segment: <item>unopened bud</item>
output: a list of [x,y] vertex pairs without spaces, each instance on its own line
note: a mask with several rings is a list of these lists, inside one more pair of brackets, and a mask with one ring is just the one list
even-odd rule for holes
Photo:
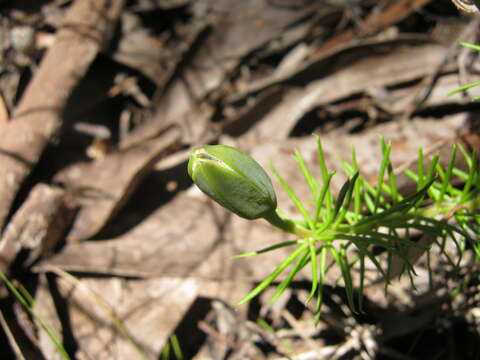
[[251,157],[232,147],[223,145],[207,145],[200,148],[193,150],[190,156],[188,166],[188,173],[196,185],[206,194],[215,200],[221,205],[238,215],[247,219],[255,219],[265,217],[275,212],[277,204],[276,197],[270,178],[261,166]]

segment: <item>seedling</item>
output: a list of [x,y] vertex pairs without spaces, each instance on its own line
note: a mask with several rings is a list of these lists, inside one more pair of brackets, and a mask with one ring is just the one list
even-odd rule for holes
[[[290,267],[289,272],[277,286],[272,302],[276,300],[291,283],[300,270],[309,265],[311,269],[312,285],[307,302],[316,297],[316,321],[320,318],[326,274],[335,266],[339,266],[349,307],[354,311],[362,311],[362,291],[364,287],[366,262],[371,262],[388,286],[392,276],[391,271],[393,259],[402,261],[401,275],[415,276],[414,264],[409,257],[409,250],[416,248],[428,253],[435,244],[454,266],[459,266],[465,248],[471,247],[480,259],[480,244],[478,240],[480,219],[478,211],[480,182],[477,153],[470,154],[460,146],[453,146],[447,167],[440,166],[438,155],[434,155],[427,168],[421,148],[418,154],[417,172],[406,170],[406,174],[417,184],[417,189],[414,193],[404,196],[397,187],[396,178],[390,158],[391,146],[381,139],[382,161],[375,186],[370,184],[359,172],[354,151],[351,163],[344,163],[343,168],[349,177],[335,198],[329,186],[334,172],[328,172],[320,138],[317,138],[317,151],[321,176],[318,180],[308,168],[300,154],[296,153],[294,157],[309,187],[315,206],[313,213],[308,213],[305,204],[277,171],[272,169],[276,178],[296,206],[303,219],[299,221],[280,215],[272,185],[265,172],[252,158],[236,149],[220,145],[203,147],[192,152],[189,162],[189,173],[200,189],[227,208],[247,219],[264,218],[274,226],[286,232],[297,235],[297,239],[279,243],[266,248],[235,256],[241,258],[266,253],[280,248],[292,247],[291,253],[272,273],[238,303],[243,304],[251,300],[269,286]],[[454,166],[458,149],[468,165],[468,171],[462,171]],[[446,241],[453,241],[457,250],[457,259],[452,259],[444,250]],[[427,247],[414,240],[412,233],[420,233],[429,240]],[[373,248],[382,248],[387,253],[385,266],[381,260]],[[354,284],[352,273],[354,266],[360,273],[359,284]],[[262,205],[262,211],[244,213],[238,209],[258,209]],[[359,301],[354,301],[354,288],[359,288]]]

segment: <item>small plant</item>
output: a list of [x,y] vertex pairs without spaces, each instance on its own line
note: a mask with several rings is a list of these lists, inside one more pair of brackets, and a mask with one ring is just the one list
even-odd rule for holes
[[[300,270],[309,265],[311,269],[312,285],[307,302],[316,297],[316,321],[320,318],[326,274],[336,265],[340,268],[349,307],[354,311],[362,311],[362,295],[367,260],[373,264],[387,285],[392,277],[392,264],[394,260],[402,262],[402,269],[399,275],[406,273],[411,277],[415,276],[414,264],[408,255],[413,248],[429,253],[431,246],[437,245],[453,266],[458,267],[465,247],[472,247],[480,259],[480,244],[478,240],[480,217],[478,211],[480,199],[480,179],[477,153],[469,154],[460,146],[453,146],[447,167],[440,166],[438,155],[433,156],[427,168],[425,164],[423,153],[419,148],[417,170],[405,172],[416,184],[417,191],[407,196],[400,195],[390,158],[391,146],[380,140],[383,157],[375,186],[370,184],[359,173],[354,150],[351,164],[345,162],[342,166],[349,177],[335,199],[330,189],[330,183],[334,173],[328,171],[320,139],[317,137],[317,149],[321,178],[316,179],[306,165],[301,155],[297,152],[294,157],[311,191],[311,200],[315,205],[313,213],[308,212],[305,205],[276,170],[272,168],[273,173],[304,219],[300,221],[286,218],[276,206],[276,198],[270,181],[264,170],[249,156],[233,148],[221,145],[203,147],[192,152],[188,166],[189,174],[202,191],[230,210],[247,219],[264,218],[279,229],[297,235],[297,239],[276,244],[264,249],[238,255],[239,258],[261,254],[285,247],[292,247],[292,252],[271,274],[238,303],[246,303],[259,294],[291,266],[289,272],[279,284],[271,301],[275,301],[289,285]],[[462,171],[454,166],[458,148],[468,165],[468,171]],[[444,250],[446,241],[453,241],[459,255],[453,260]],[[413,235],[420,233],[427,239],[427,246],[413,240]],[[386,265],[382,265],[378,253],[374,248],[382,248],[386,254]],[[352,271],[354,267],[360,272],[359,284],[353,284]],[[263,211],[244,212],[237,209],[256,209],[264,205]],[[354,290],[357,286],[359,291],[358,301],[354,301]],[[456,185],[460,180],[461,186]]]

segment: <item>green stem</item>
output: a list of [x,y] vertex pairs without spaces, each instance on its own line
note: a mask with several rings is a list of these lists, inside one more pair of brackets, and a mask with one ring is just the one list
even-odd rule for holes
[[269,222],[269,223],[285,232],[293,234],[302,237],[306,237],[313,236],[314,232],[301,227],[294,223],[292,220],[283,218],[278,214],[276,210],[275,210],[266,214],[263,218]]
[[460,209],[464,209],[468,211],[473,213],[479,208],[480,200],[480,195],[477,195],[472,199],[464,202],[458,205],[458,201],[446,202],[441,203],[443,204],[434,204],[427,207],[419,210],[420,214],[425,217],[434,218],[439,215],[449,214],[450,213],[457,208]]

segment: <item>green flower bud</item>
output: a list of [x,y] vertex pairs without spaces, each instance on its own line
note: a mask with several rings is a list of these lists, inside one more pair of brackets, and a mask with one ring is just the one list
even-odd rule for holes
[[188,166],[188,173],[196,185],[206,194],[223,206],[241,217],[248,219],[254,219],[266,217],[275,212],[277,204],[276,196],[270,178],[261,166],[251,157],[232,147],[223,145],[207,145],[200,148],[193,150],[190,156]]

